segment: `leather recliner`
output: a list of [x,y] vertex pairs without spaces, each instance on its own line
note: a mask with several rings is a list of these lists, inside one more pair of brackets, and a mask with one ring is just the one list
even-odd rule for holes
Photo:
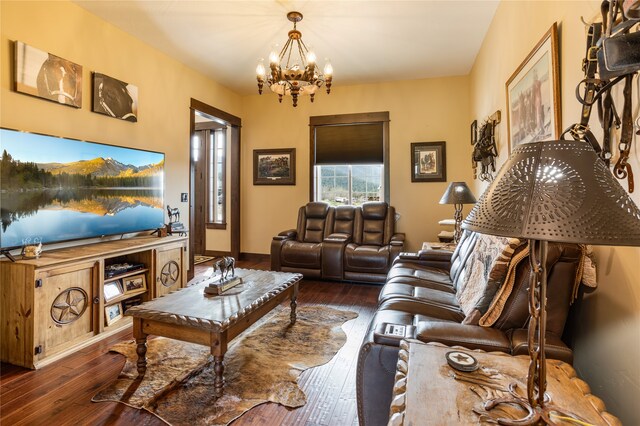
[[322,262],[321,264],[322,243],[332,229],[335,210],[325,203],[321,202],[311,202],[299,209],[297,228],[282,232],[271,241],[271,269],[275,271],[299,272],[308,277],[321,277]]
[[[274,238],[271,245],[271,269],[277,271],[298,272],[308,277],[341,281],[346,280],[373,283],[383,282],[394,260],[402,250],[404,245],[404,234],[395,233],[395,209],[384,202],[374,202],[364,203],[362,207],[346,206],[332,207],[325,203],[313,202],[299,209],[298,229],[283,231]],[[313,232],[307,234],[312,238],[301,238],[305,231],[310,215],[315,213],[315,220],[311,225]],[[325,218],[320,232],[320,225],[317,219]]]
[[[405,326],[405,337],[418,339],[425,342],[437,342],[452,346],[458,345],[471,349],[481,349],[487,351],[500,351],[516,355],[527,355],[528,291],[530,266],[527,257],[517,264],[513,289],[499,317],[491,327],[486,327],[462,323],[465,317],[456,300],[457,284],[467,271],[467,260],[474,249],[477,234],[466,231],[454,253],[435,250],[421,254],[420,259],[408,259],[398,258],[389,272],[387,282],[380,292],[378,308],[365,335],[359,354],[357,370],[357,395],[359,423],[366,426],[387,424],[398,355],[399,338],[384,334],[386,324],[396,324]],[[546,351],[548,357],[572,363],[572,351],[561,339],[573,296],[583,254],[579,246],[571,244],[553,244],[549,245],[547,260],[547,276],[548,284]]]

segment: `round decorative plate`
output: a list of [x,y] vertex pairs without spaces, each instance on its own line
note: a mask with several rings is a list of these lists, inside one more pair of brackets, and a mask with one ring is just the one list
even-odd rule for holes
[[453,368],[460,371],[466,372],[470,372],[475,371],[478,367],[478,363],[476,359],[472,356],[464,352],[458,351],[450,351],[445,354],[448,364]]

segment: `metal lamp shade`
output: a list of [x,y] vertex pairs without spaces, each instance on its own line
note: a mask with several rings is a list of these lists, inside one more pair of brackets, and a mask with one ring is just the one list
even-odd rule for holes
[[451,182],[448,186],[445,192],[439,202],[439,204],[471,204],[476,203],[476,199],[469,188],[465,182]]
[[486,234],[550,241],[602,245],[617,245],[640,246],[640,211],[624,189],[618,183],[590,145],[584,142],[559,140],[524,144],[515,148],[491,185],[482,196],[463,223],[462,228]]

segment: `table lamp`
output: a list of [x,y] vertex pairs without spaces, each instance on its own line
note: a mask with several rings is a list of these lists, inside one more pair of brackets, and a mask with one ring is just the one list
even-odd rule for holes
[[460,239],[461,233],[462,212],[463,204],[472,204],[476,203],[476,199],[465,182],[451,182],[439,202],[439,204],[454,204],[454,218],[455,222],[454,233],[454,243],[458,243]]
[[527,380],[527,398],[519,396],[512,384],[509,396],[486,401],[484,406],[487,411],[503,403],[517,404],[528,413],[521,420],[495,419],[500,424],[528,425],[552,422],[552,414],[580,419],[562,407],[555,406],[545,397],[546,383],[545,350],[547,280],[546,261],[548,241],[586,244],[640,246],[640,211],[590,145],[582,141],[569,141],[561,140],[523,144],[515,148],[495,179],[464,221],[462,228],[486,234],[529,239],[530,265],[528,351],[531,359]]

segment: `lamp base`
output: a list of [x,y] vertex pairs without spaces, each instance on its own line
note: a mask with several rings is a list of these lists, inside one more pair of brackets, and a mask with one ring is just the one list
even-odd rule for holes
[[[516,391],[517,387],[517,383],[511,383],[509,386],[509,396],[489,400],[484,403],[485,413],[475,409],[474,411],[482,421],[508,426],[550,425],[556,425],[558,421],[572,421],[578,424],[588,424],[585,420],[570,412],[562,409],[552,404],[548,393],[544,396],[545,403],[541,405],[532,406],[527,398],[520,396]],[[509,404],[518,406],[526,412],[523,417],[514,419],[508,418],[501,418],[490,414],[489,411],[497,407],[502,404]]]

